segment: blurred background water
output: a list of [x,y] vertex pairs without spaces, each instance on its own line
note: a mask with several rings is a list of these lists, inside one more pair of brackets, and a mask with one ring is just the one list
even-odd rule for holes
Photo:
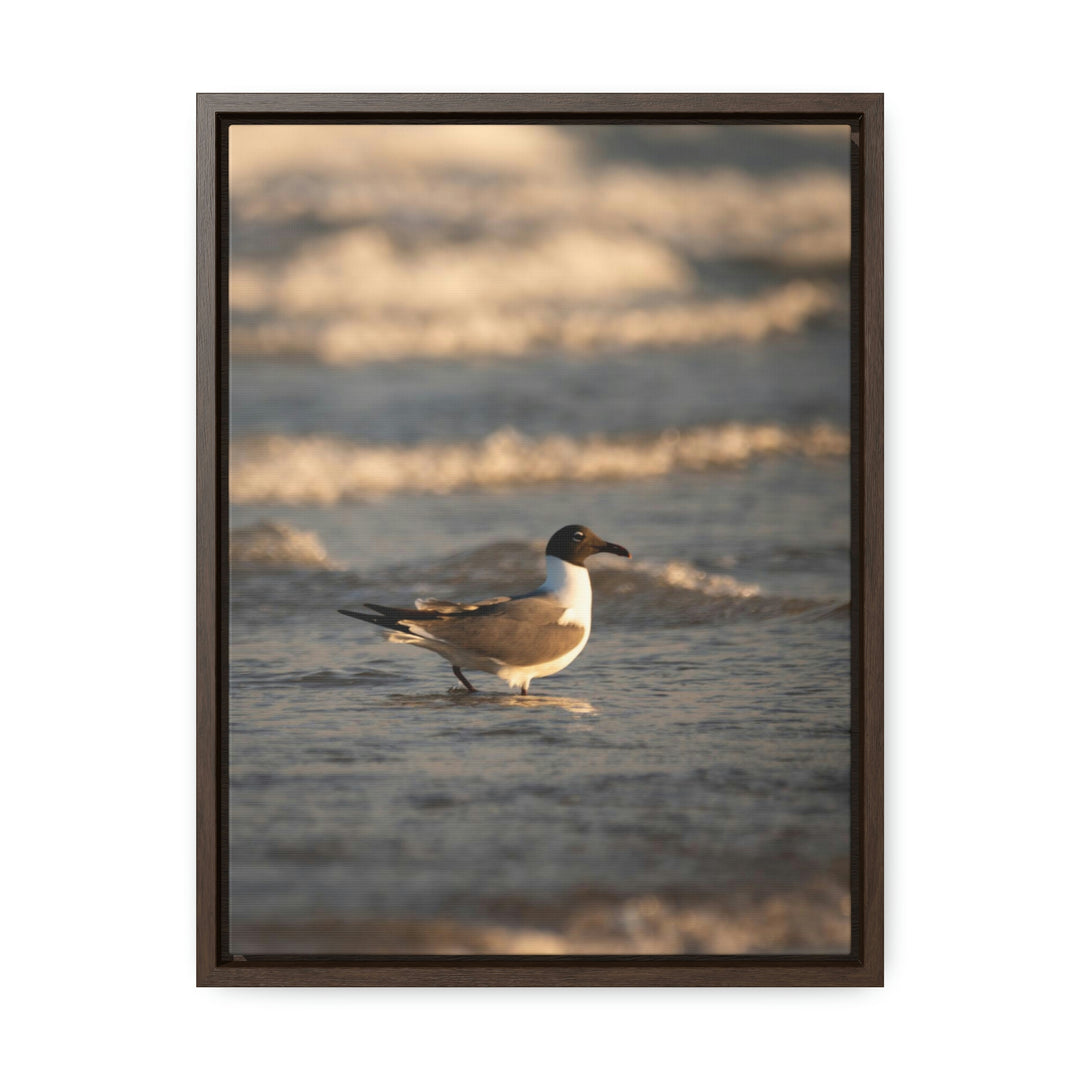
[[[849,947],[850,589],[848,262],[850,137],[847,128],[738,126],[265,126],[230,128],[230,941],[233,952],[846,953]],[[594,632],[581,658],[519,700],[494,678],[477,675],[478,695],[460,693],[445,661],[423,651],[388,644],[336,608],[434,595],[463,600],[530,590],[542,577],[545,538],[567,522],[582,522],[634,552],[634,561],[594,558]]]

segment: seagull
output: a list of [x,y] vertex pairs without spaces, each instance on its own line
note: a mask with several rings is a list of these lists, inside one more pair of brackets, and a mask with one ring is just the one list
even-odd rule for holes
[[429,598],[415,600],[416,610],[365,604],[375,614],[339,609],[341,614],[379,626],[390,642],[415,645],[436,652],[450,662],[456,677],[470,693],[476,691],[463,670],[491,672],[525,695],[532,680],[553,675],[570,664],[583,651],[591,630],[592,589],[585,559],[602,552],[630,558],[627,548],[603,540],[585,526],[572,524],[559,529],[550,539],[545,550],[547,578],[537,590],[516,597],[500,596],[472,603],[460,603]]

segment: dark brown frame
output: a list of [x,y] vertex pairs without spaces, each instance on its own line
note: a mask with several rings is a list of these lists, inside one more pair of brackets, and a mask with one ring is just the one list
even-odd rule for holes
[[[197,105],[197,984],[212,986],[883,986],[883,97],[879,94],[200,94]],[[415,956],[244,958],[228,955],[224,935],[227,688],[226,682],[227,520],[227,307],[225,138],[230,122],[255,123],[811,123],[850,124],[852,131],[852,646],[853,650],[852,859],[853,943],[848,957],[649,956],[581,957]]]

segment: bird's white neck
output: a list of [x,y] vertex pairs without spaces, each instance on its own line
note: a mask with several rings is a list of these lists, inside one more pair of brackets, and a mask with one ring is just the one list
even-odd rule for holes
[[551,596],[580,617],[583,621],[588,619],[591,614],[592,591],[589,573],[585,567],[571,564],[556,556],[546,555],[547,578],[539,591]]

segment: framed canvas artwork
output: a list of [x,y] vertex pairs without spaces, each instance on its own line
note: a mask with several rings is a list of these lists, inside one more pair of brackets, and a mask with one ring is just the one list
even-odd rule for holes
[[199,112],[199,983],[209,985],[880,985],[882,981],[882,97],[838,95],[200,95]]

